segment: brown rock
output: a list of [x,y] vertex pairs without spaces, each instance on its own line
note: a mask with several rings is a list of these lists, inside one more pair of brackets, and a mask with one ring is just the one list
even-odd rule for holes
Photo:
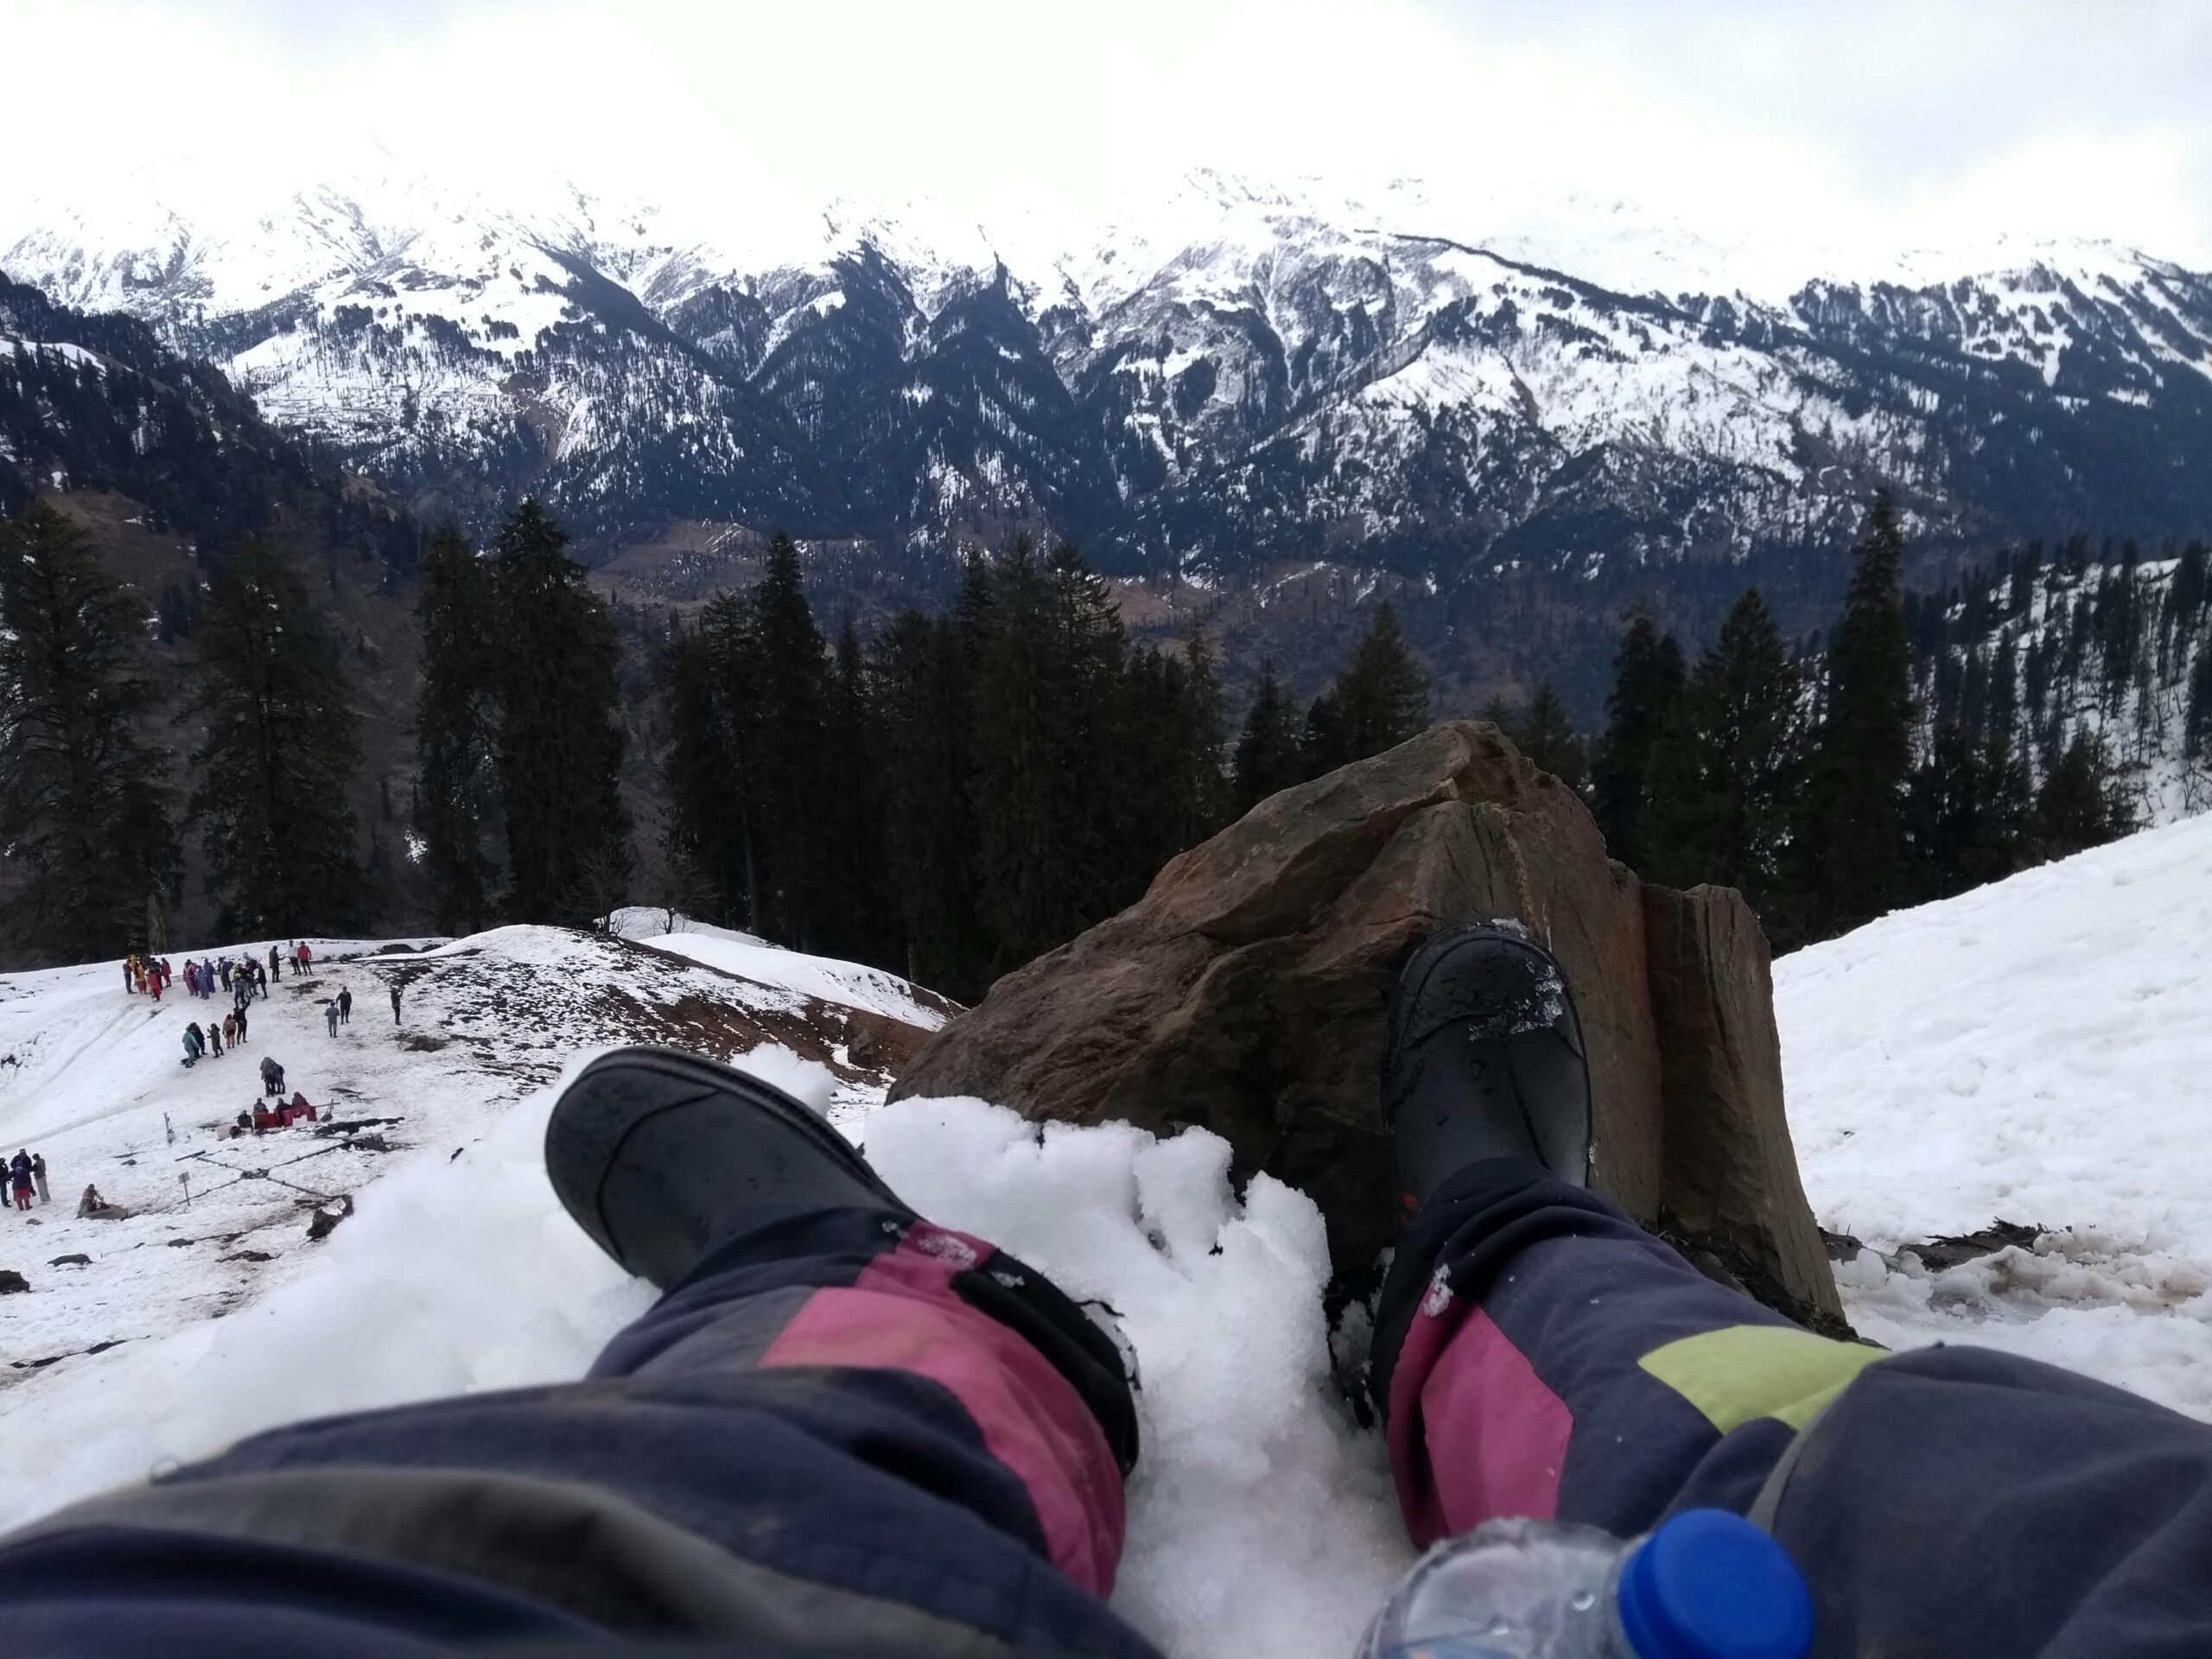
[[[1664,1161],[1675,1140],[1646,954],[1647,897],[1634,874],[1608,860],[1594,823],[1575,794],[1522,758],[1493,725],[1459,721],[1271,799],[1162,870],[1140,903],[996,982],[983,1002],[934,1035],[901,1074],[893,1096],[982,1095],[1042,1120],[1090,1123],[1121,1118],[1162,1133],[1198,1123],[1230,1141],[1238,1177],[1263,1168],[1313,1196],[1325,1217],[1340,1280],[1363,1279],[1393,1231],[1389,1153],[1376,1082],[1384,1006],[1397,969],[1414,944],[1441,925],[1471,919],[1518,918],[1558,955],[1574,989],[1586,1037],[1597,1109],[1595,1181],[1640,1221],[1656,1226],[1675,1185]],[[1697,1005],[1669,991],[1669,1017],[1685,1052],[1738,1060],[1737,1117],[1770,1114],[1789,1179],[1745,1250],[1755,1267],[1778,1240],[1794,1249],[1793,1213],[1819,1253],[1781,1127],[1778,1065],[1769,1076],[1750,1044],[1691,1043]],[[1768,1057],[1776,1054],[1763,939],[1713,957],[1714,1019],[1751,1033],[1764,1012]],[[1685,1179],[1683,1217],[1713,1217],[1716,1237],[1736,1221],[1761,1175],[1755,1171],[1707,1184]],[[1713,941],[1669,933],[1677,957]],[[1730,1157],[1753,1143],[1708,1135]],[[1774,1284],[1800,1283],[1793,1255]],[[1759,1141],[1762,1171],[1773,1166],[1773,1143]]]
[[1749,906],[1734,889],[1700,887],[1684,893],[1647,885],[1643,901],[1650,995],[1664,1077],[1662,1229],[1697,1256],[1712,1255],[1760,1300],[1817,1330],[1848,1334],[1827,1253],[1803,1194],[1783,1111],[1779,1040],[1774,1020],[1769,946]]

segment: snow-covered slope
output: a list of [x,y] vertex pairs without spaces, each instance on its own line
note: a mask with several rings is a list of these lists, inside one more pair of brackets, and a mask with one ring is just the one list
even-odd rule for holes
[[[990,1237],[1121,1313],[1141,1365],[1143,1440],[1118,1605],[1176,1656],[1247,1650],[1339,1659],[1407,1561],[1378,1439],[1356,1427],[1330,1380],[1323,1229],[1312,1203],[1262,1175],[1236,1193],[1223,1141],[1198,1130],[1164,1142],[1122,1125],[1044,1130],[981,1101],[880,1103],[880,1085],[841,1057],[836,1031],[874,1014],[927,1026],[941,1011],[889,976],[700,929],[632,945],[541,930],[504,930],[430,953],[326,963],[321,987],[283,982],[258,1011],[247,1054],[180,1072],[172,1052],[183,1014],[124,997],[112,969],[0,977],[0,1141],[44,1148],[64,1193],[90,1177],[125,1202],[160,1205],[194,1152],[355,1194],[357,1213],[312,1246],[293,1192],[254,1180],[124,1223],[0,1221],[0,1240],[34,1288],[0,1301],[0,1349],[55,1362],[0,1375],[0,1525],[281,1420],[468,1389],[571,1376],[645,1300],[566,1222],[543,1181],[537,1150],[557,1070],[624,1036],[697,1037],[829,1107],[894,1187],[937,1220]],[[1824,1224],[1867,1246],[1838,1272],[1861,1332],[1887,1344],[1978,1340],[2056,1360],[2212,1418],[2212,1208],[2200,1191],[2212,1140],[2200,1082],[2212,1069],[2212,817],[2139,836],[1786,958],[1776,972],[1789,1101],[1808,1190]],[[210,1138],[261,1051],[278,1052],[308,1094],[381,1126],[401,1151],[334,1151],[279,1167],[278,1147],[307,1152],[349,1137],[287,1135],[238,1146]],[[1906,1246],[2001,1219],[2061,1230],[1934,1274]],[[412,969],[407,1033],[445,1046],[426,1052],[392,1031],[377,976]],[[356,986],[354,1026],[331,1042],[315,1001],[340,976]],[[630,912],[626,930],[654,935],[656,912]],[[76,1250],[93,1258],[81,1269],[44,1265]]]
[[[2203,1176],[2212,1163],[2212,817],[2197,817],[2141,834],[1933,906],[1899,913],[1777,963],[1776,981],[1790,1117],[1807,1192],[1823,1225],[1868,1247],[1839,1268],[1847,1313],[1865,1335],[1893,1345],[1941,1340],[1986,1343],[2075,1367],[2209,1419],[2212,1415],[2212,1200]],[[1933,1274],[1899,1247],[1912,1241],[1984,1230],[1999,1219],[2044,1231],[2034,1242]]]
[[[1369,194],[1195,173],[1167,193],[978,227],[925,204],[834,203],[810,221],[611,201],[566,188],[485,200],[443,180],[353,176],[242,211],[162,207],[194,193],[132,175],[106,200],[54,202],[0,227],[0,267],[77,307],[129,309],[227,370],[276,419],[300,424],[441,511],[481,511],[526,487],[550,497],[587,533],[613,538],[683,517],[832,536],[938,536],[1009,512],[1041,514],[1112,556],[1202,564],[1315,545],[1426,546],[1432,569],[1507,541],[1517,555],[1560,560],[1725,552],[1830,537],[1878,480],[1899,483],[1931,524],[1999,534],[2089,523],[2155,534],[2202,524],[2212,492],[2200,463],[2212,419],[2212,282],[2141,252],[2101,244],[2049,243],[1815,264],[1708,241],[1624,204],[1569,200],[1539,216],[1403,182]],[[2127,457],[2177,454],[2178,476]]]

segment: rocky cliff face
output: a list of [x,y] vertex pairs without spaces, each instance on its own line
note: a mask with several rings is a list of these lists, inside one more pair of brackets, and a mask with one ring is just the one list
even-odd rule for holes
[[1311,1193],[1325,1211],[1339,1281],[1357,1283],[1392,1236],[1389,1157],[1376,1081],[1385,1006],[1397,969],[1419,939],[1449,922],[1511,917],[1558,955],[1576,997],[1589,1052],[1596,1114],[1595,1182],[1644,1224],[1666,1231],[1703,1264],[1816,1329],[1840,1328],[1840,1306],[1800,1183],[1786,1128],[1766,944],[1749,910],[1732,890],[1651,888],[1612,860],[1580,798],[1521,757],[1493,726],[1460,721],[1272,799],[1163,870],[1141,903],[997,982],[983,1002],[940,1031],[902,1072],[893,1096],[982,1095],[1048,1122],[1130,1121],[1159,1131],[1198,1123],[1227,1137],[1244,1173],[1262,1168]]
[[80,209],[0,230],[0,267],[76,306],[128,309],[228,373],[265,409],[399,486],[420,510],[480,521],[526,490],[608,545],[690,518],[906,545],[1023,522],[1077,536],[1110,568],[1201,573],[1288,556],[1347,556],[1452,586],[1516,561],[1575,569],[1833,542],[1878,481],[1897,485],[1929,529],[1985,537],[2082,524],[2150,536],[2201,528],[2212,506],[2212,281],[2141,254],[2091,244],[2040,246],[1854,281],[1808,270],[1795,289],[1745,292],[1699,258],[1611,260],[1587,238],[1548,249],[1407,194],[1362,203],[1200,175],[1147,216],[1020,251],[969,237],[951,251],[893,219],[832,213],[811,243],[742,245],[687,235],[662,215],[575,196],[535,210],[486,204],[418,181],[299,195],[237,226]]

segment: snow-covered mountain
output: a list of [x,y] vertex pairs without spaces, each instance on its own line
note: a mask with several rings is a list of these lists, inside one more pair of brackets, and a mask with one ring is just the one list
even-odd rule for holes
[[129,310],[226,370],[276,421],[302,426],[431,512],[480,520],[517,493],[537,490],[591,537],[620,542],[686,518],[899,543],[1019,521],[1049,522],[1125,569],[1231,565],[1254,556],[1343,552],[1448,581],[1506,557],[1570,564],[1830,543],[1875,482],[1897,485],[1924,528],[1978,538],[2090,528],[2158,537],[2212,523],[2212,279],[2107,244],[2037,244],[1885,259],[1718,245],[1620,204],[1568,202],[1536,219],[1400,184],[1364,197],[1198,174],[1171,192],[1093,212],[1045,205],[1013,224],[977,226],[931,207],[835,203],[818,217],[644,207],[570,191],[490,201],[416,177],[359,177],[238,210],[192,207],[145,180],[0,226],[0,268],[73,307]]

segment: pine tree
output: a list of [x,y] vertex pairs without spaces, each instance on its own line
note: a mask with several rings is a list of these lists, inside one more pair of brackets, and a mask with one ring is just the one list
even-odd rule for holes
[[1548,679],[1540,682],[1529,703],[1510,727],[1510,734],[1527,759],[1573,789],[1580,790],[1586,779],[1586,766],[1583,746],[1553,684]]
[[1799,678],[1759,590],[1751,588],[1731,607],[1713,647],[1705,654],[1674,705],[1669,725],[1651,753],[1647,827],[1661,855],[1651,873],[1676,886],[1708,882],[1738,888],[1777,938],[1793,939],[1800,928],[1785,878],[1792,817],[1804,761]]
[[2033,823],[2034,851],[2044,860],[2062,858],[2115,839],[2133,829],[2133,815],[2117,791],[2101,744],[2094,737],[2078,731],[2046,777],[2037,795]]
[[1657,868],[1657,849],[1649,840],[1646,825],[1651,757],[1687,680],[1681,650],[1671,635],[1662,636],[1646,612],[1639,610],[1631,617],[1616,653],[1613,686],[1606,703],[1607,726],[1592,765],[1592,810],[1611,855],[1639,871]]
[[743,608],[726,594],[709,601],[696,626],[676,628],[660,651],[655,667],[667,717],[668,740],[660,762],[669,793],[663,864],[696,874],[696,916],[716,925],[753,927],[752,866],[741,790],[742,772],[723,689],[730,671],[717,652],[718,642],[726,645],[729,610]]
[[493,563],[492,584],[497,631],[499,725],[496,764],[508,847],[509,883],[504,906],[512,919],[588,926],[626,898],[629,862],[626,827],[618,785],[624,738],[619,721],[619,646],[612,617],[565,550],[568,538],[533,501],[524,501],[501,529]]
[[780,533],[771,541],[761,580],[750,596],[757,668],[753,690],[747,787],[761,871],[760,925],[769,937],[803,950],[819,948],[830,874],[822,842],[830,797],[824,746],[828,737],[829,668],[825,643],[810,613],[796,543]]
[[850,615],[841,623],[830,667],[817,814],[822,840],[821,934],[823,950],[833,956],[895,969],[905,964],[904,942],[886,880],[883,852],[882,754],[870,705],[865,658]]
[[450,934],[480,931],[489,918],[496,872],[485,844],[496,811],[493,767],[499,663],[490,575],[459,531],[448,526],[432,536],[421,562],[416,608],[422,643],[422,671],[417,690],[415,732],[418,777],[416,824],[423,843],[423,861],[439,927]]
[[1831,636],[1817,727],[1797,836],[1811,937],[1827,937],[1885,912],[1910,896],[1902,813],[1904,791],[1911,766],[1910,658],[1899,584],[1904,537],[1885,491],[1876,495],[1856,548],[1844,612]]
[[1257,688],[1243,723],[1231,763],[1231,798],[1234,812],[1240,817],[1264,798],[1305,780],[1307,775],[1300,749],[1300,731],[1295,703],[1277,678],[1272,659],[1262,659]]
[[1348,664],[1308,710],[1302,745],[1307,772],[1312,777],[1385,751],[1420,734],[1427,726],[1428,684],[1427,674],[1404,639],[1390,604],[1380,606]]
[[880,742],[886,873],[901,919],[907,976],[967,1001],[979,998],[988,985],[989,949],[977,906],[976,853],[978,832],[971,797],[972,645],[988,604],[988,570],[977,560],[968,566],[961,605],[953,617],[932,620],[910,612],[893,619],[876,642],[870,670],[871,705]]
[[141,660],[146,611],[103,574],[81,530],[54,508],[39,502],[0,531],[0,842],[8,849],[6,930],[14,948],[43,963],[84,962],[143,946],[147,906],[175,883],[176,857],[159,758],[138,735],[153,694]]
[[248,938],[355,932],[363,923],[366,897],[355,850],[355,822],[346,802],[359,759],[356,727],[335,652],[323,635],[295,566],[267,542],[248,542],[225,563],[194,639],[198,648],[197,708],[207,719],[206,740],[194,760],[191,811],[200,825],[224,933]]
[[2189,759],[2198,759],[2207,753],[2208,743],[2212,743],[2212,636],[2200,641],[2191,674],[2184,727],[2184,751]]
[[1177,705],[1176,787],[1172,804],[1175,817],[1171,821],[1173,852],[1178,853],[1202,842],[1221,827],[1229,817],[1229,781],[1224,767],[1227,722],[1224,698],[1211,645],[1201,626],[1193,622],[1185,641]]

